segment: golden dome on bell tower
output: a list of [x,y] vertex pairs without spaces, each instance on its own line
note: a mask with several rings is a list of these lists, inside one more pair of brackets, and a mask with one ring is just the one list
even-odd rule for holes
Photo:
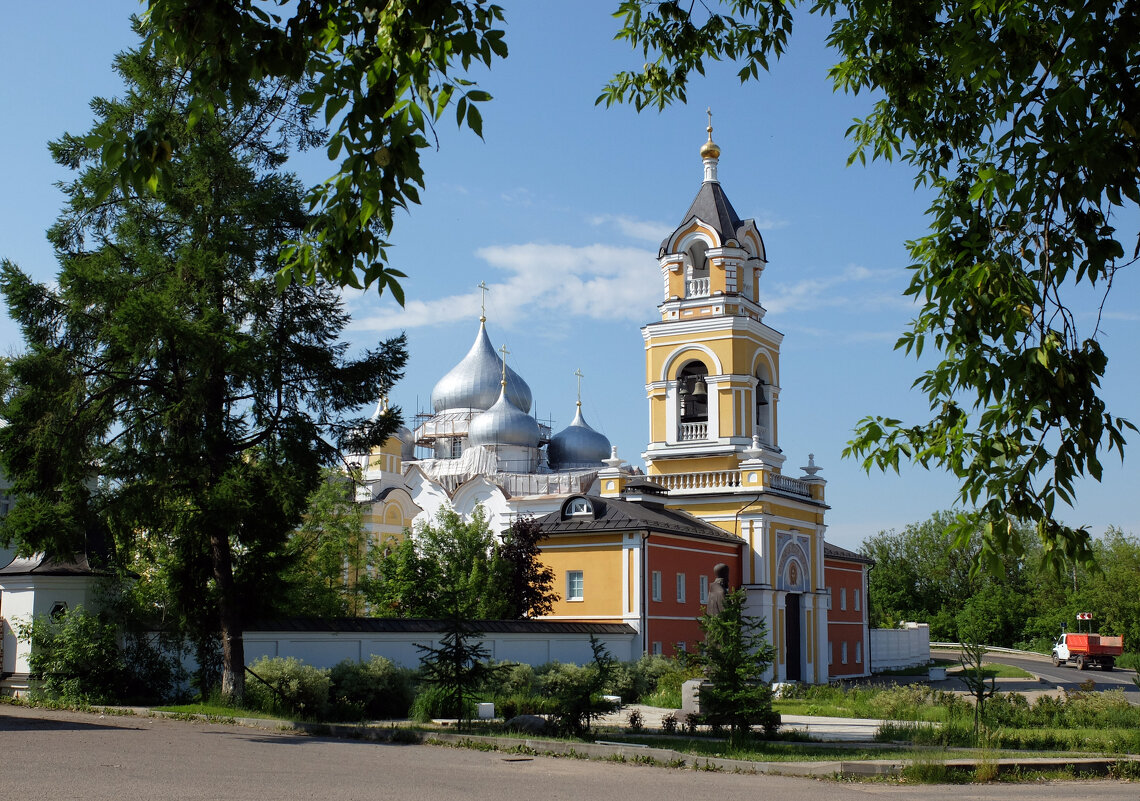
[[715,144],[712,138],[712,130],[713,132],[711,109],[707,109],[708,119],[707,134],[708,132],[708,140],[701,146],[700,153],[702,159],[718,159],[721,153],[719,146]]

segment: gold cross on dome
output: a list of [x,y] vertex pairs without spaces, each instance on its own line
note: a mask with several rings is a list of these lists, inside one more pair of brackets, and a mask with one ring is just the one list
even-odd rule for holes
[[481,291],[481,313],[480,322],[486,322],[485,309],[485,299],[486,293],[490,288],[486,285],[485,281],[481,281],[477,286]]
[[505,344],[499,349],[502,354],[502,380],[504,387],[506,382],[506,357],[510,352]]

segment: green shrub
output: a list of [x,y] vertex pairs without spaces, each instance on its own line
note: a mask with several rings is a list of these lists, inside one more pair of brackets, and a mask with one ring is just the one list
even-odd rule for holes
[[127,672],[117,638],[117,627],[79,605],[55,619],[39,616],[28,623],[16,624],[19,637],[31,639],[31,652],[28,660],[31,676],[43,682],[33,695],[74,704],[103,704],[117,702],[124,688]]
[[535,668],[528,664],[512,663],[501,663],[504,668],[500,673],[497,684],[497,693],[503,696],[529,695],[534,693],[538,685],[538,680]]
[[245,703],[249,708],[277,714],[295,714],[305,718],[319,719],[325,715],[329,699],[330,678],[328,670],[322,670],[303,663],[298,658],[262,657],[249,667],[256,676],[247,676],[245,698]]
[[407,717],[414,695],[412,680],[413,671],[398,667],[382,656],[373,655],[368,662],[346,660],[335,665],[330,672],[330,694],[333,716],[342,719],[391,719]]
[[[457,717],[453,707],[455,699],[451,693],[444,687],[432,684],[425,684],[420,687],[412,703],[409,715],[415,721],[426,723],[439,718],[452,718]],[[468,696],[464,696],[464,703],[466,707],[465,716],[469,719],[474,718],[474,700]]]
[[516,693],[508,696],[496,696],[494,700],[497,714],[505,720],[524,714],[537,715],[549,714],[552,710],[550,700],[544,696],[536,694]]

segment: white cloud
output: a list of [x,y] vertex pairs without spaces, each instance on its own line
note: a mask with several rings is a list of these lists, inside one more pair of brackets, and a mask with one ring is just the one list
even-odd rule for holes
[[615,227],[625,236],[657,245],[673,231],[673,227],[665,223],[639,220],[623,215],[616,216],[610,215],[597,215],[590,218],[589,222],[593,225]]
[[767,231],[785,228],[789,225],[788,221],[780,218],[767,216],[754,219],[759,231]]
[[[491,269],[487,271],[506,275],[504,280],[488,283],[487,309],[497,325],[518,327],[541,322],[545,328],[554,320],[564,322],[569,319],[624,320],[640,323],[651,318],[661,293],[661,277],[655,258],[643,249],[602,245],[575,246],[529,243],[484,247],[475,252]],[[379,332],[419,328],[448,324],[458,319],[478,318],[482,293],[474,287],[468,292],[426,300],[410,299],[402,309],[392,304],[353,315],[352,329]]]
[[873,270],[857,265],[850,265],[841,272],[813,277],[790,283],[767,283],[761,277],[761,300],[766,309],[774,315],[784,315],[789,312],[818,310],[828,308],[846,308],[857,307],[863,310],[889,308],[908,309],[912,308],[912,301],[902,296],[902,283],[886,292],[876,290],[883,281],[898,281],[900,273],[895,270]]

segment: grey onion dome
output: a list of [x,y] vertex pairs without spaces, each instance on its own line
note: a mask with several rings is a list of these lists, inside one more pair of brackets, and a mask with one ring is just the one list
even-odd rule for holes
[[[431,397],[433,411],[437,413],[451,409],[474,409],[487,410],[495,403],[500,393],[502,376],[502,363],[491,345],[486,330],[485,323],[481,322],[478,335],[466,356],[434,386]],[[508,366],[506,372],[508,400],[523,412],[529,412],[532,400],[531,390],[524,380]]]
[[547,447],[548,461],[554,470],[574,467],[602,467],[604,459],[610,456],[611,444],[607,437],[589,426],[584,420],[579,403],[573,421],[564,429],[553,436]]
[[415,456],[415,438],[413,432],[405,426],[401,425],[395,435],[401,441],[401,460],[406,461],[414,460]]
[[507,388],[502,387],[498,400],[488,409],[474,418],[469,425],[467,437],[469,446],[482,445],[508,445],[528,447],[537,447],[541,436],[537,421],[508,400]]

